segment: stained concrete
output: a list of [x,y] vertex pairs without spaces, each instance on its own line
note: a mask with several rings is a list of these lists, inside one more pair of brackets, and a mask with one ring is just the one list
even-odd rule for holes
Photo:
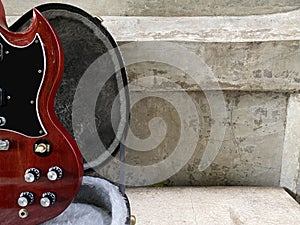
[[[181,132],[181,127],[186,124],[198,134],[198,140],[196,144],[196,148],[192,149],[194,143],[187,138],[183,139],[183,144],[187,149],[178,149],[183,154],[192,154],[187,163],[178,171],[171,165],[159,171],[159,174],[167,174],[174,175],[164,181],[159,179],[150,169],[145,169],[142,173],[138,168],[132,170],[128,167],[126,172],[126,181],[128,185],[145,185],[146,179],[152,178],[153,183],[161,182],[167,185],[244,185],[279,186],[282,161],[282,151],[284,142],[287,96],[281,93],[224,92],[225,109],[219,108],[219,112],[214,119],[211,115],[211,105],[215,102],[208,102],[204,94],[200,92],[193,92],[187,93],[194,105],[187,105],[187,96],[180,92],[164,92],[165,98],[151,97],[151,93],[143,92],[132,92],[132,100],[144,98],[132,106],[132,114],[131,127],[133,134],[128,136],[127,146],[138,146],[134,148],[127,148],[127,164],[136,166],[151,165],[155,168],[162,160],[174,157],[173,153],[180,140],[185,134]],[[221,147],[216,156],[211,161],[206,160],[210,166],[201,172],[198,167],[205,151],[211,152],[213,146],[218,146],[221,142]],[[111,161],[100,171],[103,176],[118,181],[118,165]],[[212,124],[216,124],[216,130],[225,127],[225,136],[219,140],[211,136]],[[148,125],[151,120],[158,117],[164,121],[156,124]],[[175,105],[182,105],[188,110],[183,112],[175,109]],[[192,112],[192,106],[196,106],[197,112]],[[208,142],[212,143],[211,149],[207,149]],[[195,122],[198,115],[200,123]],[[153,138],[152,143],[145,140]],[[138,139],[131,139],[134,134]],[[166,129],[165,135],[160,131]],[[188,112],[196,117],[188,116]]]
[[271,225],[296,225],[300,224],[300,207],[283,189],[277,188],[236,187],[211,187],[207,188],[168,188],[126,189],[131,202],[132,214],[136,216],[137,220],[137,225],[151,225],[153,224],[166,225],[172,224],[177,225],[181,225],[185,224],[190,225],[252,225],[256,224]]
[[203,1],[195,0],[146,0],[148,1],[132,0],[125,1],[119,0],[91,0],[87,1],[75,0],[26,0],[20,1],[2,0],[9,14],[7,15],[18,15],[31,8],[37,5],[49,2],[56,2],[73,4],[93,13],[98,15],[135,16],[213,16],[220,15],[224,16],[233,15],[269,14],[271,13],[291,11],[300,8],[300,2],[297,0],[244,0],[207,0]]
[[300,10],[297,10],[289,12],[266,15],[234,16],[221,16],[211,17],[207,16],[197,17],[139,17],[121,17],[103,16],[103,24],[110,30],[119,41],[151,41],[155,40],[164,41],[206,42],[245,42],[260,41],[299,40],[300,34],[300,29],[298,25]]
[[[300,90],[300,79],[299,81],[300,67],[299,61],[300,55],[300,41],[275,41],[273,42],[255,42],[233,43],[224,42],[222,43],[184,42],[172,42],[174,50],[181,49],[182,55],[195,55],[188,58],[181,58],[171,52],[167,52],[161,51],[161,47],[154,42],[143,50],[136,58],[137,61],[149,52],[159,52],[156,54],[163,54],[174,65],[168,65],[164,63],[160,62],[158,58],[153,57],[156,62],[145,62],[129,65],[127,67],[129,75],[129,79],[134,85],[131,90],[138,91],[150,90],[155,91],[174,90],[199,91],[200,87],[204,90],[212,90],[217,89],[213,82],[202,73],[206,68],[210,68],[213,76],[218,82],[220,89],[225,90],[262,91],[291,92]],[[137,54],[138,46],[144,46],[140,41],[137,45],[133,44],[129,47],[125,46],[121,47],[125,60],[129,57]],[[204,62],[204,66],[199,65],[196,72],[197,76],[197,81],[187,71],[194,65],[190,58],[197,58],[197,60]],[[176,68],[178,61],[186,60],[186,68]],[[157,83],[154,76],[167,78],[168,82]],[[147,76],[147,79],[141,79]]]

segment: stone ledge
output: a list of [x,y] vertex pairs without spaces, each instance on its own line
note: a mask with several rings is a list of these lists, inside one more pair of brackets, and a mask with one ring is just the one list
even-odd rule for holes
[[224,224],[222,225],[242,224],[244,225],[257,224],[271,225],[276,224],[299,224],[300,220],[300,207],[283,189],[277,188],[237,187],[218,187],[198,188],[148,188],[128,189],[127,193],[131,202],[132,212],[137,218],[137,224],[150,225],[154,224],[167,225],[171,224],[178,225],[186,224],[191,225],[205,225],[207,224],[214,225]]
[[[164,41],[173,43],[175,50],[177,45],[194,54],[205,63],[219,83],[222,90],[262,91],[291,92],[300,90],[299,76],[300,70],[298,62],[300,58],[300,29],[297,24],[300,18],[300,10],[292,12],[260,16],[230,17],[128,17],[104,17],[104,24],[121,45],[130,42],[137,43],[128,48],[126,44],[121,47],[125,60],[137,54],[137,61],[155,48],[167,57],[176,62],[181,55],[168,54],[167,49],[156,44]],[[200,90],[199,83],[202,90],[217,90],[199,68],[196,82],[181,68],[177,69],[172,66],[157,62],[147,62],[128,66],[129,78],[133,85],[132,90],[143,91],[172,91],[176,90],[195,91]],[[155,41],[142,50],[138,50],[140,46],[150,41]],[[157,82],[156,76],[167,78],[168,82]],[[182,59],[187,61],[187,65],[192,61]]]
[[[165,48],[161,44],[156,42],[143,44],[138,42],[132,43],[130,47],[125,45],[120,47],[126,63],[130,81],[132,85],[131,90],[140,91],[193,91],[206,90],[260,91],[283,92],[292,92],[300,90],[300,81],[299,77],[300,71],[299,63],[300,55],[300,41],[276,41],[272,42],[215,43],[172,42],[174,48],[170,50],[170,46]],[[133,55],[137,61],[152,53],[158,54],[156,62],[145,62],[128,65],[128,61],[132,61]],[[173,65],[168,65],[160,61],[163,56]],[[184,50],[175,56],[172,51],[175,51],[181,48]],[[181,68],[176,68],[177,64],[186,62],[185,66],[181,66]],[[211,70],[210,77],[214,78],[209,80],[207,70]],[[216,86],[215,79],[218,83],[219,87]],[[186,55],[195,55],[187,58]],[[199,62],[198,66],[195,60]]]
[[[127,66],[130,81],[133,85],[130,90],[135,91],[200,91],[200,85],[202,90],[225,90],[291,92],[300,91],[300,81],[299,77],[300,71],[299,63],[300,55],[300,30],[298,23],[300,16],[300,10],[292,12],[260,16],[230,17],[187,17],[183,18],[159,17],[104,17],[104,24],[120,44]],[[175,49],[180,48],[204,62],[204,67],[198,67],[195,81],[184,69],[189,69],[191,61],[183,54],[175,55],[160,43],[166,42],[168,46],[173,45]],[[128,60],[135,56],[138,62],[142,57],[156,50],[159,57],[164,56],[173,62],[175,66],[167,65],[158,61],[154,62],[147,62],[128,65]],[[211,80],[207,79],[207,69],[211,70],[213,76],[221,87],[217,87]],[[186,60],[186,68],[175,68],[177,60]],[[164,78],[165,82],[157,82],[156,76]],[[8,17],[11,24],[17,17]]]
[[300,9],[292,12],[267,15],[256,15],[240,17],[234,16],[197,17],[107,17],[103,17],[104,21],[103,23],[116,38],[119,41],[167,41],[190,42],[251,42],[274,41],[300,40],[300,29],[299,25],[300,15]]
[[[116,39],[118,42],[141,41],[165,41],[188,42],[252,42],[275,41],[279,41],[300,40],[300,29],[299,25],[300,15],[300,9],[295,11],[284,13],[265,15],[256,15],[239,17],[237,16],[193,17],[143,17],[101,16],[104,20],[104,24]],[[10,24],[20,16],[8,16],[8,20]]]
[[56,2],[73,4],[86,10],[93,14],[101,15],[128,16],[196,16],[237,15],[262,14],[266,14],[282,12],[298,9],[300,8],[300,4],[298,0],[260,0],[262,1],[252,0],[243,1],[237,0],[207,0],[203,1],[193,0],[154,0],[148,1],[130,0],[126,1],[118,0],[92,0],[88,1],[76,0],[24,0],[20,1],[2,0],[9,15],[18,15],[35,6],[48,2]]

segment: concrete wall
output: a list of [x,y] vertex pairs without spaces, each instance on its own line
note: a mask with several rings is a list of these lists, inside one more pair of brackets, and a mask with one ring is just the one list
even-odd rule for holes
[[[200,117],[200,126],[199,139],[194,153],[187,164],[177,173],[164,183],[168,185],[251,185],[278,186],[280,183],[280,179],[282,160],[282,152],[284,141],[287,95],[281,93],[249,92],[233,92],[229,91],[224,93],[225,97],[227,117],[223,119],[221,125],[225,126],[225,135],[222,141],[221,148],[215,159],[209,167],[203,171],[199,171],[199,165],[203,157],[204,151],[210,151],[205,148],[209,140],[214,138],[211,134],[213,120],[210,114],[210,108],[204,94],[200,92],[188,92],[189,96],[193,99]],[[159,145],[148,152],[138,153],[133,149],[128,149],[127,162],[134,165],[153,165],[159,161],[168,158],[173,153],[179,138],[182,134],[180,131],[181,120],[184,116],[179,114],[170,103],[164,99],[146,98],[134,106],[132,112],[132,131],[141,138],[146,138],[151,135],[149,131],[148,124],[151,119],[155,117],[162,117],[167,127],[167,135]],[[177,101],[178,104],[186,105],[186,96],[180,92],[172,92],[168,93],[169,97]],[[141,93],[133,92],[133,98],[142,95],[146,96],[150,93]],[[199,124],[195,123],[191,125],[194,129],[198,129]],[[183,145],[189,146],[190,144],[187,139]],[[108,169],[105,173],[112,173]],[[130,179],[136,179],[130,176]]]
[[[126,183],[140,185],[147,182],[147,177],[153,177],[153,181],[158,181],[168,185],[246,185],[283,186],[295,193],[300,193],[299,164],[299,118],[300,63],[300,29],[299,25],[300,13],[298,0],[282,1],[206,1],[145,1],[75,1],[67,1],[81,7],[95,15],[104,16],[104,24],[120,44],[126,62],[143,61],[127,66],[131,85],[131,96],[133,103],[137,99],[143,99],[132,106],[132,133],[129,137],[127,152],[127,161],[129,165]],[[195,149],[180,170],[176,171],[163,181],[159,180],[160,176],[152,173],[159,162],[173,156],[181,135],[182,126],[190,128],[198,137]],[[45,1],[25,1],[19,2],[3,0],[11,21],[32,7]],[[182,124],[182,116],[171,102],[185,106],[189,98],[196,110],[199,121],[192,117],[184,119]],[[117,162],[111,162],[99,172],[104,176],[117,181],[119,175]],[[209,96],[218,100],[215,90],[223,90],[224,108],[220,107],[220,114],[212,115],[212,111],[219,107],[209,101]],[[198,59],[202,67],[191,77],[190,61],[186,58],[192,54]],[[216,124],[219,130],[224,130],[224,138],[215,140],[212,131]],[[136,171],[130,170],[130,166],[153,165],[153,168]],[[187,50],[186,56],[182,53],[177,56],[176,51],[166,51],[171,44],[175,48]],[[142,62],[152,54],[161,61]],[[139,151],[133,146],[152,147],[151,151]],[[182,111],[186,116],[193,110],[188,106]],[[149,141],[153,135],[162,141],[158,143]],[[203,157],[209,164],[199,169],[199,164],[203,163]],[[191,140],[185,139],[182,146],[190,146]],[[223,17],[200,17],[204,15],[226,15]],[[182,147],[183,159],[189,150]],[[217,145],[221,146],[216,155],[213,150]],[[205,148],[211,140],[211,152]],[[214,75],[214,79],[207,79],[207,73]],[[158,117],[163,118],[154,123],[152,119]],[[232,16],[232,15],[262,14],[247,16]],[[175,68],[175,62],[184,67]],[[179,16],[201,16],[181,18]],[[167,45],[160,45],[166,41]],[[214,85],[217,80],[219,85]]]

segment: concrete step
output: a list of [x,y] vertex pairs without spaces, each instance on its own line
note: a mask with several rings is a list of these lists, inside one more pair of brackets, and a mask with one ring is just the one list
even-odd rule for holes
[[290,197],[283,189],[267,187],[263,188],[259,187],[219,187],[197,188],[178,188],[148,188],[128,189],[127,191],[132,207],[132,214],[136,216],[137,220],[137,225],[151,225],[155,224],[164,225],[181,225],[185,224],[190,225],[284,225],[300,225],[300,205]]
[[[300,52],[300,28],[297,24],[300,19],[300,9],[293,12],[261,16],[231,17],[202,17],[176,18],[170,17],[166,18],[138,17],[104,17],[104,24],[120,44],[127,66],[130,81],[133,85],[131,89],[139,91],[198,91],[201,86],[201,90],[227,90],[292,92],[300,90],[300,82],[299,78],[300,70],[299,64]],[[162,81],[156,80],[156,76],[166,78]],[[145,62],[150,57],[152,62]],[[216,80],[218,85],[213,85]],[[130,62],[140,62],[134,64]],[[212,78],[206,75],[210,74]]]
[[300,4],[298,0],[264,0],[260,1],[254,0],[245,0],[241,1],[237,0],[201,0],[203,1],[195,0],[154,0],[148,1],[132,0],[128,1],[116,0],[92,0],[88,1],[76,0],[26,0],[20,1],[2,0],[6,8],[10,15],[18,15],[31,8],[37,5],[49,2],[57,2],[73,4],[83,8],[91,13],[99,15],[132,16],[201,16],[206,15],[210,16],[223,15],[240,15],[263,14],[267,14],[279,12],[284,12],[300,8]]
[[[300,90],[300,81],[299,77],[300,71],[299,63],[300,53],[300,29],[298,25],[300,20],[300,9],[292,12],[275,14],[238,17],[151,17],[104,17],[104,24],[121,46],[121,50],[127,63],[127,67],[132,91],[183,91],[216,90],[259,91],[292,92]],[[8,16],[9,22],[13,22],[18,16]],[[157,76],[164,78],[164,80],[156,80]]]

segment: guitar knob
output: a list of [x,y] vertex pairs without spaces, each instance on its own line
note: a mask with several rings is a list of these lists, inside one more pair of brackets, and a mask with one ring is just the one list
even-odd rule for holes
[[31,169],[27,169],[25,173],[24,178],[26,182],[31,183],[36,181],[40,178],[41,174],[39,170],[35,168],[29,168]]
[[46,207],[44,208],[49,207],[52,205],[56,202],[56,195],[54,193],[50,192],[45,192],[47,193],[43,193],[42,198],[41,197],[40,202],[41,206]]
[[57,166],[53,166],[55,167],[51,167],[48,172],[47,175],[48,179],[51,181],[56,181],[61,179],[63,175],[63,172],[61,168]]
[[18,200],[18,205],[21,207],[25,207],[33,203],[34,199],[34,194],[30,192],[22,192],[19,197]]

